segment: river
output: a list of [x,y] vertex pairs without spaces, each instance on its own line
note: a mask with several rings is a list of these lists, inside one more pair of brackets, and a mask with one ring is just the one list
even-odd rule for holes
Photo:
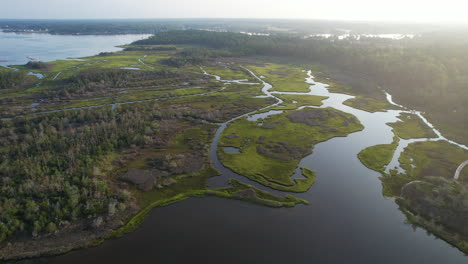
[[145,34],[115,35],[54,35],[42,33],[7,33],[0,31],[0,66],[15,65],[21,65],[26,63],[32,58],[42,61],[51,61],[59,59],[65,59],[71,57],[75,58],[95,55],[101,52],[111,52],[123,50],[115,46],[127,44],[138,40],[146,38],[151,35]]
[[[275,209],[254,205],[239,201],[216,198],[194,198],[169,206],[154,209],[137,230],[120,238],[110,240],[97,247],[75,251],[61,256],[45,259],[47,263],[329,263],[423,263],[427,264],[454,263],[467,263],[468,258],[456,248],[418,228],[405,224],[405,217],[398,209],[393,199],[383,197],[379,173],[368,169],[358,160],[357,155],[362,149],[372,145],[391,143],[393,136],[391,129],[386,123],[395,122],[400,111],[392,110],[385,112],[369,113],[341,104],[351,96],[328,92],[327,85],[314,81],[312,76],[306,80],[312,85],[310,94],[328,96],[322,107],[332,107],[355,115],[365,127],[364,130],[342,137],[337,137],[316,145],[312,154],[303,159],[299,165],[316,171],[316,182],[310,190],[297,196],[310,201],[310,205],[299,205],[293,208]],[[211,148],[210,156],[214,164],[224,175],[209,180],[210,187],[223,186],[229,176],[238,178],[247,183],[252,182],[222,166],[216,155],[217,139],[227,123],[223,123],[220,127]],[[263,91],[266,96],[274,96],[270,85],[257,78],[264,83]],[[263,189],[272,190],[255,183]],[[274,191],[277,195],[285,193]]]

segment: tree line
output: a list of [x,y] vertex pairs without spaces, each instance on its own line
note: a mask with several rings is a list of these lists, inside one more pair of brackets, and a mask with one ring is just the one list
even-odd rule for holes
[[45,115],[16,118],[12,120],[0,120],[0,243],[14,236],[24,234],[28,236],[51,234],[75,223],[82,223],[90,228],[94,227],[98,218],[105,219],[125,210],[130,206],[134,196],[112,175],[102,172],[101,168],[111,166],[106,157],[114,153],[118,154],[129,148],[159,147],[167,143],[163,139],[162,132],[168,129],[161,120],[183,120],[195,123],[202,115],[190,109],[182,110],[175,108],[160,107],[157,102],[130,105],[122,105],[114,109],[106,107],[59,112]]
[[19,71],[0,71],[0,89],[15,89],[21,87],[27,80],[27,74],[23,72]]
[[[326,65],[331,69],[342,71],[363,78],[362,86],[373,85],[372,90],[380,86],[392,93],[397,100],[413,108],[428,112],[444,122],[457,126],[466,128],[467,123],[468,110],[465,106],[468,96],[467,88],[468,84],[468,43],[464,41],[439,41],[428,39],[403,40],[399,41],[368,38],[339,40],[335,38],[328,39],[296,37],[288,35],[260,36],[253,36],[237,33],[191,30],[179,31],[159,32],[152,37],[133,43],[139,45],[162,45],[187,44],[196,45],[228,51],[240,55],[284,56],[306,59]],[[450,119],[444,118],[450,114]]]
[[123,88],[144,87],[166,85],[191,80],[192,78],[190,74],[184,73],[179,73],[165,70],[155,71],[125,70],[117,69],[92,69],[94,70],[80,72],[70,77],[60,81],[44,93],[49,96],[57,96],[65,98],[69,98],[73,96],[83,96],[89,93],[97,92],[104,93],[110,89]]
[[108,216],[125,209],[130,197],[129,193],[117,187],[115,183],[99,172],[99,164],[107,154],[133,146],[146,146],[156,140],[158,133],[158,122],[155,122],[153,115],[146,115],[140,110],[123,109],[117,114],[109,108],[99,108],[92,111],[72,111],[43,116],[18,118],[11,121],[0,121],[0,242],[16,234],[26,233],[34,236],[47,233],[53,233],[77,220],[89,221],[101,215]]

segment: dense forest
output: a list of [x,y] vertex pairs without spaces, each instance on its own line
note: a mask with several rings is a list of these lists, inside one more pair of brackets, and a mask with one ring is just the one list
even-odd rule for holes
[[77,221],[82,221],[90,228],[99,226],[105,218],[127,209],[131,198],[131,194],[108,174],[101,171],[102,167],[109,168],[112,164],[102,165],[113,160],[106,157],[110,154],[132,147],[157,147],[160,142],[160,120],[184,119],[184,112],[160,109],[154,104],[144,104],[137,106],[121,107],[113,110],[109,107],[90,110],[68,111],[49,115],[18,118],[11,121],[0,121],[0,177],[2,181],[0,185],[0,242],[13,235],[24,233],[36,235],[52,233],[64,228]]
[[97,216],[104,214],[113,214],[119,210],[123,210],[129,197],[126,192],[118,189],[108,180],[102,177],[95,168],[104,155],[131,145],[144,145],[151,141],[157,130],[156,123],[150,122],[150,116],[145,117],[135,110],[116,115],[108,109],[96,111],[65,112],[46,117],[18,118],[11,122],[0,122],[0,174],[2,181],[0,192],[0,242],[14,234],[25,232],[35,235],[43,233],[52,233],[78,219],[85,219],[91,217],[95,221]]
[[1,71],[0,69],[0,89],[13,89],[17,88],[21,86],[27,81],[27,77],[26,73],[17,71]]
[[97,34],[101,35],[120,34],[144,34],[173,29],[179,29],[183,28],[168,21],[154,20],[156,21],[146,20],[59,20],[61,21],[53,20],[0,20],[0,28],[3,28],[3,32],[45,32],[51,34],[65,34],[82,35]]
[[[137,23],[132,27],[116,22],[112,24],[70,21],[72,27],[67,28],[67,23],[54,25],[35,25],[33,29],[58,34],[100,34],[157,32],[154,36],[126,46],[123,53],[101,53],[97,57],[115,68],[70,67],[71,74],[51,63],[31,61],[16,71],[0,68],[0,90],[4,92],[2,111],[16,117],[10,120],[0,120],[0,243],[6,244],[11,240],[29,237],[45,237],[74,226],[94,231],[108,221],[135,208],[135,200],[140,198],[129,191],[132,187],[117,178],[129,161],[121,157],[126,153],[167,148],[167,144],[178,131],[181,120],[188,126],[210,122],[219,123],[274,102],[257,98],[261,86],[245,89],[239,84],[230,84],[220,89],[223,93],[213,90],[218,86],[210,76],[195,72],[203,64],[209,72],[221,75],[248,76],[240,72],[227,70],[226,66],[240,68],[231,61],[251,61],[258,64],[271,60],[287,58],[287,63],[322,64],[326,76],[352,81],[353,93],[384,97],[379,86],[392,94],[398,103],[427,112],[431,118],[461,130],[459,141],[465,143],[468,110],[465,106],[468,82],[468,43],[463,40],[442,42],[431,39],[417,39],[389,40],[365,37],[342,39],[335,37],[327,39],[285,34],[267,36],[203,30],[186,30],[166,31],[175,28],[184,28],[183,23],[170,26]],[[126,70],[111,59],[127,53],[134,56],[129,64],[139,63],[140,70]],[[256,150],[263,155],[285,161],[291,160],[276,153],[284,153],[284,143],[273,150],[259,146]],[[169,156],[159,157],[143,160],[154,169],[165,167],[171,160]],[[34,86],[36,78],[27,74],[31,70],[45,72],[45,78]],[[167,99],[172,91],[177,101],[154,101],[129,105],[118,103]],[[209,97],[184,97],[183,95],[206,95],[205,89],[212,89]],[[182,144],[196,144],[191,134],[187,134],[187,140]],[[95,108],[74,110],[88,104]],[[239,58],[243,56],[259,56],[261,59]],[[15,114],[15,106],[27,105]],[[68,109],[62,112],[53,112],[61,107]],[[24,29],[32,28],[25,23]],[[188,45],[183,48],[174,45]]]
[[[187,124],[199,124],[201,119],[218,121],[243,113],[256,105],[222,103],[225,96],[214,96],[213,102],[220,98],[219,106],[222,110],[215,110],[216,103],[209,103],[208,109],[189,108],[184,100],[179,105],[160,104],[156,102],[93,108],[19,117],[9,120],[0,120],[0,242],[13,238],[47,236],[78,225],[87,230],[93,230],[105,224],[120,215],[130,214],[135,208],[135,197],[128,189],[128,185],[119,180],[120,168],[126,168],[125,159],[120,159],[121,154],[144,149],[157,149],[166,147],[170,138],[178,132],[177,122],[187,122]],[[198,74],[195,80],[193,74],[184,72],[156,71],[151,72],[104,69],[97,69],[93,71],[82,72],[57,82],[57,92],[66,91],[76,95],[93,89],[97,92],[121,85],[127,86],[156,84],[171,87],[172,82],[179,84],[185,80],[207,82],[206,77]],[[199,98],[198,104],[207,105],[210,99]]]
[[[226,50],[243,55],[286,56],[306,59],[326,65],[330,70],[347,73],[363,80],[354,88],[362,91],[377,90],[377,85],[389,91],[400,102],[409,106],[426,112],[437,121],[466,130],[468,110],[465,106],[468,96],[467,90],[468,84],[468,43],[462,39],[458,41],[446,42],[416,39],[412,40],[405,39],[399,41],[367,38],[339,40],[335,38],[327,39],[286,36],[253,36],[237,33],[189,30],[183,31],[160,32],[151,38],[134,42],[138,45],[165,44],[191,44]],[[450,114],[450,119],[446,118]]]
[[222,57],[232,57],[238,55],[242,55],[238,52],[231,51],[218,49],[196,48],[188,49],[179,52],[171,57],[166,59],[162,59],[160,62],[171,67],[176,67],[178,68],[183,67],[187,67],[196,65],[200,65],[214,59]]
[[189,74],[179,73],[164,70],[158,71],[137,71],[127,70],[105,69],[96,69],[98,70],[80,72],[75,75],[58,82],[52,89],[46,92],[48,96],[59,96],[65,98],[70,98],[74,96],[85,97],[88,95],[96,95],[96,93],[105,95],[111,90],[117,88],[148,87],[166,85],[176,82],[180,82],[185,80],[188,81],[192,79]]
[[29,61],[29,62],[25,64],[25,67],[30,69],[39,70],[48,70],[50,67],[50,65],[44,62],[38,61]]

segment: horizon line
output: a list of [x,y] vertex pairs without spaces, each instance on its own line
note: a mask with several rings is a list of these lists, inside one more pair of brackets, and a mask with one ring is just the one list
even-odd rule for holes
[[32,21],[37,20],[66,20],[70,21],[75,20],[205,20],[266,20],[264,21],[273,20],[305,21],[339,22],[354,23],[378,23],[401,24],[417,24],[421,25],[425,24],[440,25],[461,25],[468,26],[468,21],[419,21],[397,20],[373,20],[343,19],[321,18],[286,18],[272,17],[268,18],[248,17],[167,17],[163,18],[151,17],[137,18],[133,17],[119,18],[118,17],[112,18],[16,18],[0,17],[0,20],[28,20]]

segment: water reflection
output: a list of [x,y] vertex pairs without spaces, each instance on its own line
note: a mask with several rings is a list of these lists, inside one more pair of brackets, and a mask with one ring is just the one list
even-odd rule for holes
[[123,50],[115,46],[127,44],[135,41],[149,37],[151,35],[145,34],[113,35],[54,35],[39,33],[31,33],[23,34],[0,32],[0,66],[15,65],[23,65],[29,61],[28,57],[43,61],[53,61],[59,59],[66,59],[70,57],[82,57],[95,55],[101,52],[111,52]]
[[[467,258],[452,246],[427,234],[425,230],[405,224],[405,216],[399,211],[395,202],[382,196],[379,174],[366,168],[357,158],[357,154],[364,148],[378,144],[392,143],[393,134],[387,123],[397,121],[400,111],[392,110],[386,112],[370,113],[349,107],[341,104],[351,96],[327,92],[326,84],[315,82],[309,72],[308,82],[312,85],[310,94],[329,96],[322,107],[333,107],[355,115],[365,127],[362,131],[343,137],[334,138],[316,145],[312,154],[302,160],[299,165],[315,170],[317,182],[307,193],[294,194],[311,202],[309,206],[300,205],[289,209],[273,209],[236,201],[215,198],[193,199],[153,210],[138,230],[118,239],[107,241],[101,246],[73,252],[66,255],[48,259],[49,263],[136,263],[140,262],[173,263],[197,262],[210,263],[382,263],[426,263],[430,264],[451,263],[466,263]],[[217,140],[228,122],[221,125],[210,150],[210,155],[214,165],[224,175],[210,179],[210,187],[230,177],[237,177],[244,182],[252,182],[223,167],[216,156]],[[264,93],[268,96],[273,96],[270,91],[271,85],[264,83]],[[230,121],[247,116],[247,114]]]

